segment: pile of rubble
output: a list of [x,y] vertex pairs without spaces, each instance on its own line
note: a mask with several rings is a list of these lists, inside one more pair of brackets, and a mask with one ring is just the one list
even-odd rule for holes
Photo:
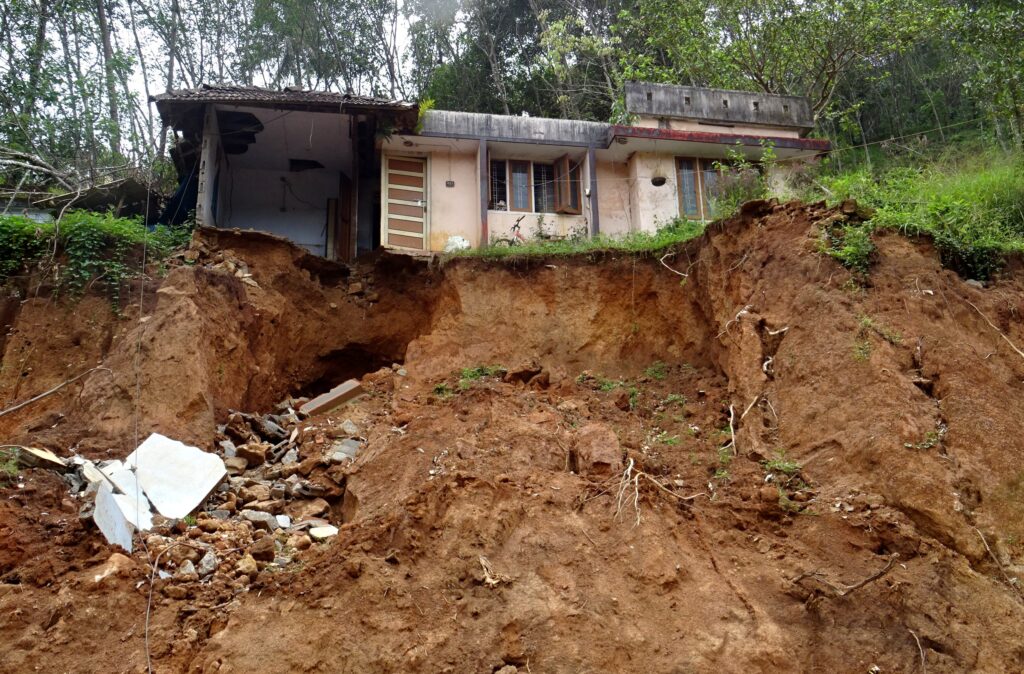
[[156,566],[164,593],[172,597],[190,595],[189,583],[219,579],[234,587],[246,586],[261,570],[287,567],[300,552],[336,535],[341,521],[347,471],[367,442],[353,421],[308,423],[308,415],[334,408],[362,393],[359,383],[351,380],[312,400],[286,400],[274,413],[258,415],[232,411],[226,423],[218,427],[217,453],[206,452],[154,433],[123,461],[93,462],[78,456],[66,461],[45,450],[27,450],[32,465],[60,470],[74,495],[84,500],[81,517],[94,522],[109,542],[132,552],[135,532],[140,532],[149,561]]

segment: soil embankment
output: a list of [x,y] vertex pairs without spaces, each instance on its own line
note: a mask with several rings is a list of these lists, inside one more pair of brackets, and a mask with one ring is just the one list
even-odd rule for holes
[[[252,578],[159,585],[152,604],[149,652],[154,671],[552,672],[825,671],[1015,671],[1024,669],[1024,604],[1015,578],[1024,570],[1023,358],[1009,343],[1024,345],[1024,280],[1017,273],[982,289],[943,269],[929,243],[884,234],[866,287],[817,251],[817,222],[833,214],[819,205],[753,204],[666,259],[622,255],[506,263],[464,259],[440,266],[389,255],[350,269],[322,262],[268,237],[206,233],[183,264],[143,292],[144,304],[115,319],[97,298],[69,308],[34,298],[10,313],[0,384],[4,403],[24,400],[92,367],[102,367],[61,392],[0,420],[3,439],[101,458],[125,457],[138,437],[156,431],[212,449],[229,410],[268,411],[283,397],[317,392],[348,377],[362,377],[368,394],[335,415],[362,428],[366,449],[338,478],[330,507],[342,529],[337,538],[296,554],[293,565]],[[148,568],[139,550],[133,565],[97,583],[96,570],[114,552],[77,519],[78,505],[50,472],[28,471],[22,488],[7,487],[0,505],[0,624],[8,639],[1,671],[145,671]],[[323,438],[313,431],[299,449],[303,461],[324,453]],[[461,369],[499,365],[510,374],[465,377]]]

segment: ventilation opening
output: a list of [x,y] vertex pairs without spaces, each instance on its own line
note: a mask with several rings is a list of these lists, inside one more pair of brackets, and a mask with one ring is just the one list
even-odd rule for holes
[[319,358],[315,366],[313,379],[296,391],[297,396],[313,397],[331,389],[349,379],[360,379],[365,375],[391,365],[392,359],[371,351],[363,345],[353,344],[331,352]]
[[723,108],[728,108],[728,101],[727,99],[723,99],[722,104],[723,102]]
[[784,113],[788,113],[789,111],[789,105],[787,104],[783,104],[783,111]]
[[691,104],[691,98],[688,96],[684,96],[684,105],[688,105],[687,106]]
[[755,101],[752,104],[753,110],[755,111],[759,111],[759,102]]
[[647,92],[646,94],[646,98],[647,102],[652,102],[652,94],[651,92]]
[[310,170],[323,169],[324,165],[318,161],[299,158],[289,158],[289,172],[300,172]]

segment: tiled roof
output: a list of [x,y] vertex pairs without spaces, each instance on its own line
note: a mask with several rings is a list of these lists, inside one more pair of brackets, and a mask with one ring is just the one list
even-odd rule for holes
[[309,91],[296,88],[286,88],[282,90],[274,90],[252,86],[230,85],[203,85],[195,89],[175,90],[152,96],[153,101],[158,103],[226,103],[240,105],[290,105],[320,107],[328,106],[375,107],[398,109],[415,109],[415,104],[400,101],[392,101],[372,97],[321,91]]

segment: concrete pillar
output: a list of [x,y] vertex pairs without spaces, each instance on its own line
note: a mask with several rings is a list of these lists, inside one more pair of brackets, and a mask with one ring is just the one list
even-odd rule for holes
[[480,191],[480,246],[486,246],[489,242],[488,223],[487,219],[488,205],[488,192],[489,168],[487,156],[487,141],[484,139],[480,139],[478,153],[478,167]]
[[220,141],[216,113],[213,105],[207,105],[205,111],[201,152],[199,162],[198,183],[196,213],[196,220],[199,225],[212,227],[216,226],[213,211],[214,187],[218,171],[218,158]]
[[591,223],[590,221],[591,236],[596,238],[600,233],[600,223],[597,175],[596,157],[595,148],[592,146],[588,148],[587,161],[588,168],[590,189]]

